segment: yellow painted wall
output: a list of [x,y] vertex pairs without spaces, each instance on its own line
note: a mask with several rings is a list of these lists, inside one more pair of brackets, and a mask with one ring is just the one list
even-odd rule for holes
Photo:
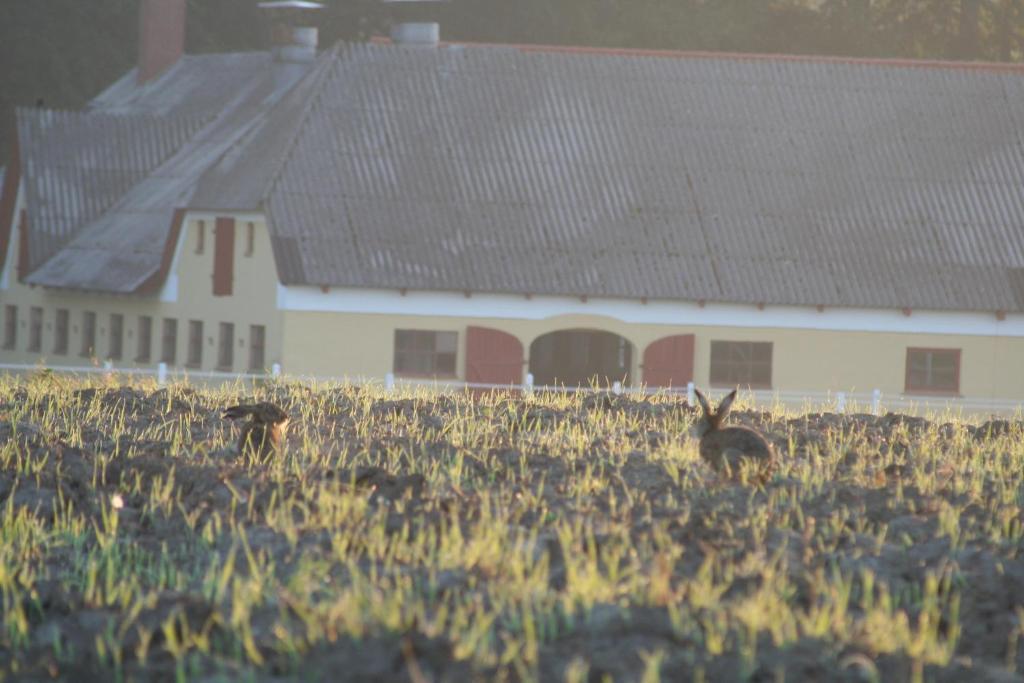
[[[57,366],[79,366],[102,363],[108,356],[110,340],[110,314],[124,314],[123,358],[114,362],[115,367],[155,367],[160,360],[163,318],[178,319],[176,367],[184,367],[187,359],[189,319],[203,320],[204,326],[203,361],[199,371],[217,370],[219,323],[229,322],[235,325],[233,372],[249,371],[249,345],[250,325],[259,324],[266,326],[265,366],[279,362],[281,343],[281,319],[276,307],[277,274],[268,232],[262,219],[254,217],[254,239],[252,255],[246,255],[248,217],[236,220],[233,296],[212,297],[215,215],[191,214],[183,227],[181,244],[174,268],[178,290],[177,301],[161,301],[159,294],[122,296],[51,289],[19,283],[11,269],[7,289],[0,290],[0,306],[16,305],[18,309],[18,336],[15,350],[0,349],[0,362]],[[153,316],[151,361],[142,363],[136,361],[139,315]],[[68,354],[54,354],[56,310],[65,307],[70,313]],[[30,309],[34,306],[42,307],[44,312],[42,348],[40,352],[28,351]],[[82,317],[85,310],[97,313],[95,356],[82,355]],[[196,253],[200,221],[204,222],[205,237],[202,253]],[[4,312],[0,309],[0,343],[3,339]],[[11,242],[8,255],[17,254],[17,238]]]
[[[465,331],[470,324],[496,328],[517,336],[528,353],[531,342],[545,333],[572,328],[593,328],[622,335],[633,344],[632,379],[640,381],[643,350],[652,342],[669,334],[695,334],[695,381],[702,386],[708,385],[710,347],[712,340],[773,341],[773,388],[785,391],[880,391],[889,396],[900,396],[904,389],[906,349],[912,346],[962,349],[961,394],[974,399],[1024,400],[1024,338],[947,335],[640,324],[594,315],[563,315],[541,320],[277,311],[277,271],[265,222],[258,216],[238,216],[236,223],[234,293],[229,297],[212,297],[215,214],[189,213],[174,266],[177,283],[177,301],[161,301],[159,296],[114,296],[30,287],[18,283],[10,271],[7,289],[0,290],[0,305],[15,304],[18,308],[18,340],[16,350],[0,349],[0,362],[79,366],[104,360],[109,348],[110,313],[124,313],[123,358],[114,362],[118,368],[136,365],[138,315],[154,317],[151,358],[145,365],[153,368],[160,360],[162,321],[165,317],[178,319],[177,368],[187,363],[189,319],[204,321],[203,371],[217,370],[219,322],[235,324],[234,372],[248,371],[250,324],[266,326],[265,367],[280,362],[286,374],[381,379],[393,369],[395,329],[448,330],[458,332],[457,380],[465,377]],[[95,359],[80,355],[82,311],[97,312],[97,346]],[[53,354],[57,308],[68,308],[71,315],[68,355]],[[28,352],[30,309],[34,305],[45,310],[42,351]],[[248,218],[254,218],[254,253],[246,255]],[[204,221],[204,244],[201,253],[197,253],[199,221]],[[16,235],[7,254],[18,253]],[[0,310],[0,341],[3,337],[3,318]]]
[[502,319],[324,313],[286,311],[284,315],[284,367],[289,373],[381,379],[393,369],[394,329],[450,330],[459,332],[458,380],[465,378],[465,330],[468,325],[491,327],[516,335],[528,355],[530,343],[545,333],[570,328],[593,328],[620,334],[633,344],[632,378],[641,378],[642,353],[648,344],[669,334],[695,334],[695,380],[701,387],[709,384],[710,347],[712,340],[773,341],[773,388],[782,390],[871,392],[875,388],[890,396],[903,395],[907,347],[962,348],[961,392],[964,396],[1005,400],[1024,399],[1024,338],[780,329],[632,324],[605,317],[572,315],[536,321]]
[[[179,364],[186,364],[188,347],[188,320],[202,320],[204,324],[203,370],[224,370],[217,365],[220,322],[233,323],[235,336],[234,371],[247,371],[249,367],[249,352],[248,341],[250,324],[260,324],[266,327],[265,366],[280,362],[281,317],[277,310],[276,297],[278,278],[268,231],[263,220],[254,221],[254,241],[252,254],[247,256],[247,219],[236,219],[233,292],[231,296],[216,297],[212,295],[214,260],[214,214],[197,216],[188,222],[188,234],[180,249],[177,267],[178,278],[179,350]],[[196,253],[201,219],[205,223],[203,253]]]

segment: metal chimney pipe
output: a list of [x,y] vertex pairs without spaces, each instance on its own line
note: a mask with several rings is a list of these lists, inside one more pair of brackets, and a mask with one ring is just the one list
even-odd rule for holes
[[318,43],[318,29],[314,27],[292,27],[284,26],[280,28],[281,42],[272,47],[276,61],[292,63],[310,63],[315,60]]
[[308,21],[308,10],[322,9],[323,4],[301,0],[275,0],[259,3],[260,8],[268,11],[273,22],[271,37],[271,51],[275,61],[286,63],[310,63],[315,60],[318,43],[318,28],[300,25]]
[[440,41],[440,25],[436,22],[403,22],[392,25],[390,32],[391,39],[395,44],[428,46],[437,46]]
[[446,0],[381,0],[389,6],[391,19],[390,37],[395,44],[415,46],[437,46],[440,41],[440,24],[435,20],[437,4]]

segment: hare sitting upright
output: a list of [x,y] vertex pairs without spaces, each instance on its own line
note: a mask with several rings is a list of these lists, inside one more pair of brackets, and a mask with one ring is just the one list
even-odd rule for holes
[[288,414],[276,405],[266,402],[254,404],[240,404],[224,409],[223,418],[236,419],[250,417],[250,421],[243,427],[238,443],[239,454],[253,452],[258,458],[273,452],[278,452],[282,449],[289,420]]
[[692,435],[700,439],[699,450],[702,459],[716,471],[734,479],[739,478],[744,471],[761,481],[767,479],[775,469],[776,459],[774,449],[764,436],[755,430],[744,426],[722,427],[738,391],[734,389],[719,404],[713,411],[702,391],[694,390],[704,414],[693,426]]

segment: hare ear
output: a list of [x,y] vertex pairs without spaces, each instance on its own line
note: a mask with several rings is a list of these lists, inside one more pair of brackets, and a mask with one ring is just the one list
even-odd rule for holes
[[710,406],[705,396],[700,390],[695,388],[694,391],[696,397],[703,410],[703,411],[706,416],[710,416],[712,413]]
[[240,404],[226,408],[221,417],[228,419],[237,419],[245,417],[252,414],[253,406],[244,404]]
[[733,389],[729,394],[725,396],[719,404],[717,410],[717,417],[720,419],[724,419],[730,410],[733,403],[737,395],[737,389]]

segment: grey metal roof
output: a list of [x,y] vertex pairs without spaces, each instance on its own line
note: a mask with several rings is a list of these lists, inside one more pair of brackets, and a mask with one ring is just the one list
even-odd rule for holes
[[850,306],[1024,311],[1024,71],[828,60],[605,54],[482,46],[444,46],[433,49],[362,43],[340,47],[331,56],[267,199],[280,277],[287,283]]
[[341,45],[320,57],[314,68],[274,63],[267,54],[189,56],[154,82],[138,86],[132,71],[95,100],[87,112],[75,115],[26,110],[19,113],[19,133],[29,200],[33,284],[130,293],[156,273],[175,208],[267,210],[280,276],[287,283],[848,306],[1024,311],[1024,70],[828,60],[696,55],[659,56],[454,45],[429,48],[371,44]]
[[261,210],[263,202],[275,173],[279,170],[296,134],[303,122],[309,101],[313,98],[331,61],[324,59],[311,68],[305,64],[279,64],[278,69],[293,70],[291,82],[295,83],[264,115],[254,119],[244,134],[220,157],[202,173],[195,192],[190,201],[190,207],[212,210]]
[[53,111],[38,109],[19,109],[16,113],[19,137],[19,146],[23,161],[26,205],[30,217],[29,246],[29,267],[34,270],[47,261],[87,224],[99,218],[195,134],[202,124],[200,120],[142,115],[131,116]]
[[88,112],[65,114],[35,110],[18,111],[19,137],[30,218],[30,258],[33,270],[26,281],[45,286],[128,293],[137,290],[158,272],[175,210],[192,206],[204,173],[232,150],[308,70],[308,66],[275,64],[265,55],[189,56],[154,82],[135,87],[132,73],[99,97]]
[[132,69],[95,98],[88,106],[88,110],[117,114],[146,114],[208,119],[214,116],[237,95],[239,87],[262,77],[273,65],[269,52],[244,52],[221,54],[185,55],[170,68],[158,77],[142,84],[137,84],[137,69]]

